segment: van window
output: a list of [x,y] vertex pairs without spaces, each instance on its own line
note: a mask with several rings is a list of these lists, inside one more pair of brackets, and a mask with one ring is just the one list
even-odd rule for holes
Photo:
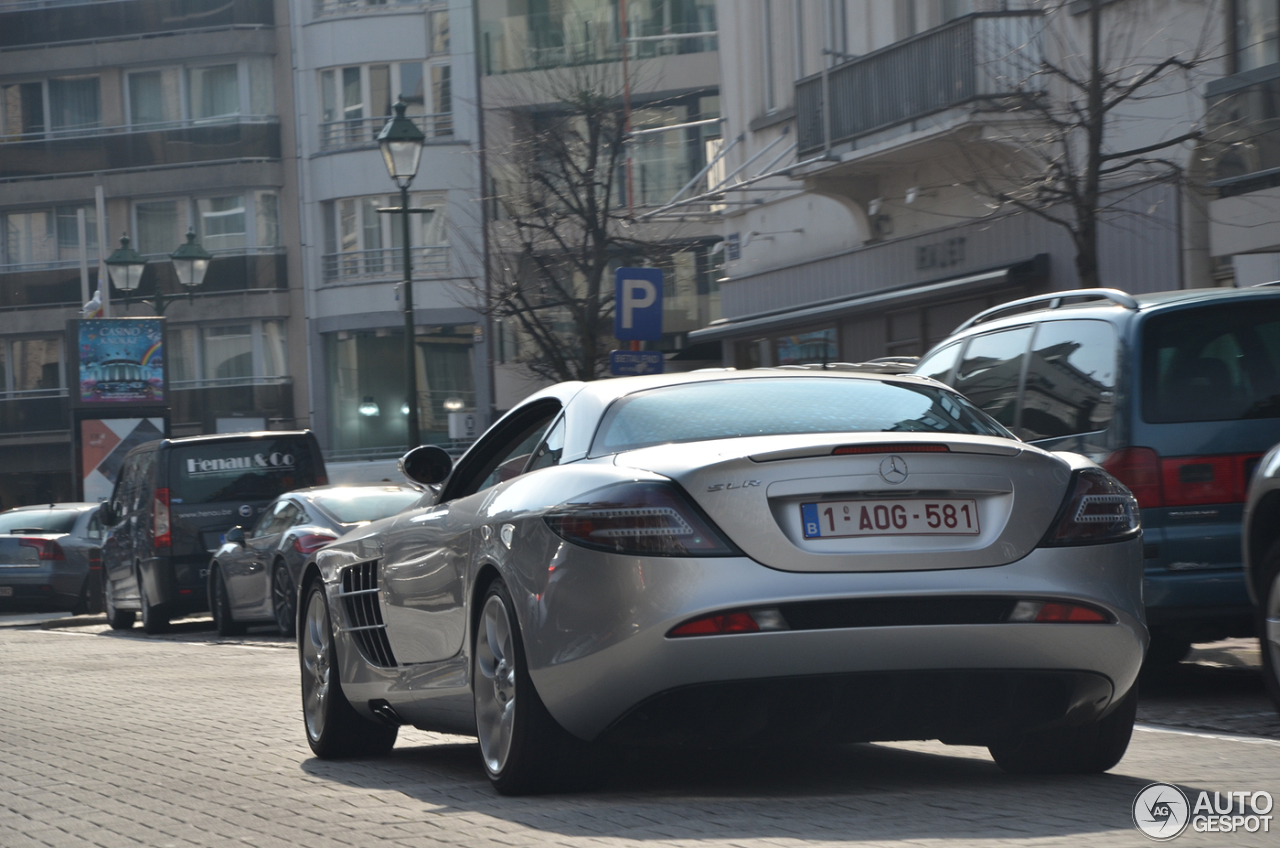
[[1011,428],[1015,423],[1019,385],[1023,361],[1031,334],[1031,328],[1026,326],[977,336],[971,339],[956,373],[952,386],[1002,424]]
[[176,447],[171,450],[169,463],[171,496],[176,503],[195,504],[228,501],[270,500],[285,492],[314,485],[316,481],[317,467],[309,440],[291,439],[258,439],[222,442]]
[[1143,368],[1142,406],[1144,420],[1154,423],[1169,423],[1256,418],[1280,418],[1280,301],[1269,300],[1181,310],[1151,317],[1144,325],[1142,340]]
[[1118,348],[1117,335],[1111,323],[1095,320],[1046,321],[1038,326],[1029,359],[1020,424],[1023,438],[1030,440],[1044,439],[1098,431],[1106,428],[1113,415]]
[[913,369],[912,373],[947,383],[960,351],[961,345],[957,343],[948,346],[928,356]]

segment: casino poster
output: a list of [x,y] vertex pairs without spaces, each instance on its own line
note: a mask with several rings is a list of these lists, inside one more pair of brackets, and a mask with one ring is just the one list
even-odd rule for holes
[[88,319],[78,321],[78,349],[79,403],[83,405],[134,404],[162,404],[166,402],[166,391],[164,345],[164,323],[162,319]]

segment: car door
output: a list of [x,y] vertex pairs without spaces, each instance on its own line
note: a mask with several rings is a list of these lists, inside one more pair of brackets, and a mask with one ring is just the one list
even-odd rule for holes
[[135,542],[132,531],[134,525],[132,511],[140,458],[138,453],[127,458],[118,477],[109,502],[114,519],[103,541],[104,587],[117,602],[126,598],[133,599],[137,598],[137,589],[132,566],[135,554]]
[[547,430],[560,411],[560,401],[549,398],[510,415],[483,436],[461,460],[442,490],[440,501],[433,506],[401,515],[385,536],[380,575],[382,609],[392,650],[400,664],[441,661],[456,655],[461,649],[466,631],[465,592],[475,534],[486,530],[479,519],[485,505],[497,487],[524,472]]

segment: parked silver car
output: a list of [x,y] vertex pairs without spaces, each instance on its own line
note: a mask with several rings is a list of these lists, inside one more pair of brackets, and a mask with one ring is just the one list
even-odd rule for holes
[[556,385],[529,398],[503,417],[454,466],[439,448],[419,447],[402,460],[410,478],[443,487],[421,507],[361,529],[319,551],[300,578],[299,650],[307,741],[321,758],[389,750],[401,724],[478,736],[484,767],[500,793],[532,792],[556,786],[589,743],[723,745],[920,739],[988,746],[1000,767],[1019,772],[1096,772],[1114,767],[1128,746],[1136,705],[1135,682],[1147,640],[1141,601],[1142,550],[1136,501],[1122,485],[1088,459],[1027,446],[953,390],[927,378],[848,371],[763,370],[674,374]]
[[294,635],[296,617],[297,581],[306,558],[355,527],[393,515],[415,504],[423,495],[422,490],[410,485],[377,484],[315,487],[286,493],[264,508],[258,520],[250,528],[235,527],[224,534],[224,542],[214,553],[208,573],[208,593],[216,628],[221,636],[242,633],[251,624],[275,622],[282,635]]
[[1260,639],[1265,687],[1280,710],[1280,444],[1270,450],[1258,463],[1248,490],[1243,522],[1243,556],[1246,584],[1255,605],[1257,633]]
[[0,513],[0,604],[9,607],[20,605],[66,610],[79,614],[102,611],[101,554],[102,528],[98,520],[99,503],[54,503],[19,507]]

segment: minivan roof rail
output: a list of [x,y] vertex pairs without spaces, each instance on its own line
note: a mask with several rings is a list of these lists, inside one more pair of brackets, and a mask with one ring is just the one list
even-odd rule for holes
[[1066,299],[1086,299],[1107,300],[1126,309],[1137,310],[1139,306],[1136,300],[1128,294],[1120,290],[1104,288],[1090,288],[1056,292],[1024,298],[989,308],[973,316],[956,328],[953,333],[957,333],[977,324],[992,320],[1004,313],[1016,311],[1043,304],[1049,309],[1058,309]]

